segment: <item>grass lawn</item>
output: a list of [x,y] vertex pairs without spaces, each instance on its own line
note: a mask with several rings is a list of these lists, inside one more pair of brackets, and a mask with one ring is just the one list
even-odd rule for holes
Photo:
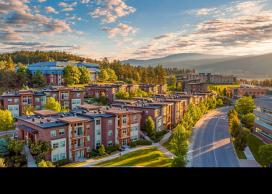
[[87,164],[88,163],[84,161],[82,162],[78,162],[67,164],[60,167],[66,168],[70,168],[77,167],[81,165]]
[[172,153],[174,153],[174,150],[173,150],[171,145],[170,144],[172,137],[172,135],[168,140],[168,141],[163,144],[164,147]]
[[89,84],[72,84],[67,86],[70,88],[83,88]]
[[259,152],[258,154],[259,148],[260,146],[265,145],[265,143],[257,137],[255,135],[251,134],[248,137],[247,143],[255,159],[259,164],[263,165],[263,163],[260,159]]
[[160,151],[155,147],[150,147],[152,148],[147,148],[133,152],[124,155],[118,158],[108,161],[103,162],[96,165],[98,167],[116,167],[121,166],[140,167],[170,167],[171,165],[172,160],[168,158]]

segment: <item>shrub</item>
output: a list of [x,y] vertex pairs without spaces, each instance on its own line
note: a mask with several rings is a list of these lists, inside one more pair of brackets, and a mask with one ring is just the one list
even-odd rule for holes
[[185,167],[186,165],[186,160],[184,156],[178,156],[177,158],[176,156],[172,162],[172,167]]
[[65,160],[60,160],[56,162],[53,163],[53,165],[56,165],[54,166],[59,167],[67,164],[70,163],[69,159],[63,159]]
[[116,151],[120,149],[120,146],[119,145],[115,145],[113,146],[109,146],[104,149],[106,149],[106,153],[111,154],[111,153]]
[[155,132],[155,133],[152,137],[151,135],[151,139],[155,142],[159,142],[167,132],[167,130],[161,130],[163,131]]
[[272,146],[271,144],[269,145],[264,145],[259,148],[259,152],[260,158],[262,162],[265,167],[269,166],[272,162]]
[[138,140],[136,141],[130,142],[129,146],[131,147],[135,147],[141,145],[152,145],[152,142],[147,140]]
[[98,153],[102,156],[106,154],[105,146],[102,144],[98,149]]
[[52,162],[43,160],[40,160],[42,161],[38,163],[38,167],[46,168],[49,167],[55,167]]

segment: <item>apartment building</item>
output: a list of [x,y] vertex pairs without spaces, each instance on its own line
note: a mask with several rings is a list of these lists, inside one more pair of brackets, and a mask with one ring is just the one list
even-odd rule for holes
[[176,125],[180,123],[184,114],[186,110],[187,104],[187,100],[181,99],[174,99],[168,98],[164,100],[164,102],[173,103],[172,117],[172,121],[173,125]]
[[271,144],[272,142],[272,98],[270,97],[263,97],[255,99],[256,106],[257,106],[255,110],[254,109],[255,118],[254,131],[255,135],[262,139],[265,142]]
[[153,103],[149,103],[149,105],[154,106],[161,106],[162,108],[162,113],[164,129],[166,129],[170,130],[174,127],[173,118],[172,119],[173,115],[174,107],[174,103],[170,102],[151,102]]
[[120,108],[107,108],[109,109],[104,109],[103,111],[108,114],[112,114],[116,116],[116,125],[117,129],[116,138],[116,144],[118,144],[122,146],[127,146],[131,141],[135,141],[139,139],[140,138],[139,134],[141,121],[141,111],[124,109]]
[[149,84],[140,84],[140,89],[148,93],[157,94],[165,94],[167,91],[167,85],[163,85]]
[[86,96],[88,97],[101,98],[99,97],[103,96],[107,97],[109,103],[112,103],[115,99],[115,95],[118,91],[118,89],[112,85],[103,85],[93,84],[85,87]]
[[16,117],[23,114],[25,110],[26,107],[30,106],[37,110],[43,109],[46,103],[46,97],[44,93],[42,92],[35,92],[31,90],[19,90],[21,91],[14,92],[10,92],[4,93],[1,97],[2,104],[2,108],[10,111],[14,117]]
[[116,103],[118,104],[112,104],[112,107],[122,107],[129,110],[136,110],[141,111],[141,129],[144,129],[146,122],[147,118],[150,116],[153,120],[155,124],[155,128],[157,132],[164,130],[163,121],[162,110],[162,106],[152,106],[148,104],[141,103],[133,104],[135,105],[127,104],[120,104]]
[[18,117],[18,120],[16,124],[16,128],[19,139],[26,140],[26,142],[33,141],[38,141],[49,142],[53,150],[46,156],[46,160],[50,160],[54,162],[62,160],[78,161],[88,156],[92,150],[97,149],[102,144],[105,146],[112,146],[117,144],[122,146],[127,145],[131,142],[139,139],[139,134],[141,118],[140,111],[104,107],[101,109],[95,110],[77,109],[68,113],[57,113],[53,111],[43,110],[35,111],[35,115],[31,116],[24,116]]
[[47,97],[51,97],[55,98],[58,102],[60,102],[62,108],[72,110],[77,108],[78,106],[83,104],[84,102],[84,97],[85,93],[84,90],[80,89],[69,88],[63,87],[50,87],[52,88],[42,90],[42,91],[46,96]]
[[88,156],[87,155],[91,150],[93,142],[91,139],[93,130],[91,131],[92,121],[69,113],[59,114],[53,111],[44,110],[34,112],[37,114],[30,116],[24,116],[18,117],[18,121],[16,124],[16,129],[18,134],[18,138],[23,140],[30,141],[38,141],[49,142],[53,150],[46,156],[46,160],[51,160],[52,162],[56,162],[60,160],[65,160],[76,161]]
[[227,92],[233,96],[233,98],[238,98],[242,97],[246,95],[258,97],[261,97],[267,95],[269,91],[268,89],[257,87],[241,87],[237,88],[233,88]]
[[118,107],[110,106],[112,107],[99,106],[87,105],[83,105],[78,108],[88,111],[91,111],[95,113],[102,113],[112,115],[116,116],[115,117],[115,133],[114,131],[115,137],[115,144],[123,145],[121,146],[127,145],[132,141],[138,140],[139,138],[139,132],[141,128],[142,112],[137,110],[130,110],[127,108],[123,107],[123,105],[119,105],[122,107]]
[[47,84],[56,85],[54,86],[59,86],[64,84],[64,78],[63,80],[64,71],[65,67],[70,64],[79,67],[86,67],[90,72],[90,74],[92,78],[92,80],[97,80],[99,72],[100,72],[99,67],[99,65],[95,64],[86,63],[86,62],[66,61],[57,61],[55,62],[41,62],[29,65],[28,68],[31,73],[34,74],[38,72],[41,72],[44,76],[46,80]]

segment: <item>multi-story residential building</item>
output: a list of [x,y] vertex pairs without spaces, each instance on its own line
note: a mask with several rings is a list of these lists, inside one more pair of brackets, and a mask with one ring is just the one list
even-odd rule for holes
[[99,97],[103,96],[107,97],[109,103],[112,103],[115,99],[115,94],[118,92],[116,88],[112,85],[105,85],[91,84],[93,85],[86,86],[85,88],[86,96],[89,97],[101,98]]
[[199,93],[208,92],[208,84],[204,82],[194,83],[189,83],[191,82],[184,84],[184,91],[188,93],[186,94],[192,94]]
[[26,116],[18,117],[18,121],[16,124],[16,129],[18,134],[18,138],[28,141],[38,141],[49,142],[52,148],[52,152],[46,156],[46,159],[54,162],[67,159],[73,161],[79,160],[87,156],[87,152],[89,152],[93,146],[93,142],[91,139],[93,130],[91,129],[92,125],[92,121],[69,113],[59,114],[53,111],[42,110],[36,112],[35,111],[36,115],[30,116]]
[[52,97],[56,99],[61,105],[63,109],[67,109],[72,110],[77,108],[78,106],[83,104],[84,102],[84,97],[85,93],[84,90],[80,89],[69,88],[61,87],[50,87],[52,88],[42,90],[47,97]]
[[176,125],[180,123],[185,112],[187,105],[187,100],[181,99],[173,99],[167,98],[169,99],[165,99],[164,102],[168,102],[173,103],[172,117],[172,121],[173,125]]
[[28,67],[29,71],[33,74],[37,73],[38,71],[42,73],[44,76],[47,82],[47,84],[58,85],[63,85],[64,83],[64,81],[63,76],[65,67],[70,64],[74,65],[78,67],[85,67],[90,70],[90,73],[93,80],[97,80],[100,69],[99,71],[99,65],[82,62],[69,61],[65,62],[55,61],[57,62],[41,62],[33,64],[30,64]]
[[39,110],[44,109],[46,102],[47,97],[54,97],[61,104],[62,108],[68,109],[72,110],[76,108],[84,102],[84,91],[80,89],[67,88],[61,87],[50,87],[52,88],[45,89],[38,92],[37,92],[30,90],[21,90],[17,92],[5,93],[1,96],[2,105],[4,110],[5,109],[10,110],[15,117],[18,116],[23,115],[26,107],[29,106],[33,107],[34,110]]
[[200,73],[198,74],[186,74],[182,76],[177,76],[178,79],[187,80],[199,80],[199,82],[202,82],[210,84],[233,84],[237,82],[237,78],[235,76],[231,75],[217,75],[209,73]]
[[234,99],[235,98],[239,98],[242,97],[246,95],[257,97],[259,97],[267,95],[269,91],[268,89],[257,87],[241,87],[237,88],[233,88],[228,90],[229,95],[232,95]]
[[115,134],[115,144],[126,145],[127,145],[132,141],[138,140],[139,138],[139,132],[141,128],[142,112],[137,110],[130,110],[127,108],[121,107],[118,108],[114,107],[110,107],[87,105],[83,105],[79,108],[89,111],[93,111],[95,113],[103,113],[113,115],[115,116],[115,125],[116,129]]
[[164,130],[163,121],[162,110],[162,106],[154,106],[156,105],[150,106],[152,105],[139,103],[137,104],[132,105],[130,104],[112,104],[113,107],[122,107],[129,110],[136,110],[141,111],[141,116],[142,114],[141,121],[141,129],[144,129],[146,122],[147,118],[150,116],[153,120],[155,124],[155,127],[156,131],[160,131]]
[[21,90],[17,92],[12,92],[4,93],[1,97],[1,98],[3,109],[6,109],[10,111],[14,117],[21,115],[24,113],[26,107],[29,106],[34,107],[32,108],[38,110],[43,109],[46,103],[46,97],[44,93],[42,92],[35,92],[31,90]]
[[26,142],[35,141],[49,142],[53,150],[46,156],[46,160],[50,160],[54,162],[61,160],[77,161],[87,157],[93,149],[97,149],[102,144],[105,146],[112,146],[117,144],[122,146],[127,145],[131,142],[139,139],[141,116],[141,111],[103,107],[102,109],[95,110],[77,109],[69,113],[57,113],[53,111],[45,110],[35,111],[35,115],[18,117],[18,122],[15,124],[19,139],[26,140]]
[[160,106],[162,107],[162,111],[163,121],[164,129],[169,129],[169,130],[173,128],[174,127],[173,118],[172,120],[174,108],[174,103],[170,102],[151,102],[153,103],[149,103],[149,105],[154,106],[154,105],[156,106]]
[[120,108],[110,108],[108,109],[102,110],[106,113],[115,115],[117,120],[116,121],[117,132],[116,135],[116,143],[120,145],[124,146],[128,145],[131,141],[134,141],[139,139],[139,135],[141,120],[141,111],[124,109]]
[[140,84],[140,89],[148,93],[157,94],[162,94],[166,93],[167,89],[167,85],[163,85],[149,84]]
[[255,110],[254,109],[255,118],[254,131],[255,135],[262,139],[265,142],[271,144],[272,142],[272,98],[270,97],[261,97],[263,98],[259,98],[255,99],[256,106],[257,106]]

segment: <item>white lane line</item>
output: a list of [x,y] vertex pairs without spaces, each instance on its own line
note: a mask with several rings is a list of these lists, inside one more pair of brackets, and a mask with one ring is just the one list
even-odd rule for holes
[[[218,122],[221,120],[219,119],[218,118],[214,127],[213,136],[213,142],[215,142],[215,134],[216,128],[218,124]],[[216,167],[218,167],[218,163],[216,157],[215,150],[213,150],[214,157],[215,159],[215,163]]]

